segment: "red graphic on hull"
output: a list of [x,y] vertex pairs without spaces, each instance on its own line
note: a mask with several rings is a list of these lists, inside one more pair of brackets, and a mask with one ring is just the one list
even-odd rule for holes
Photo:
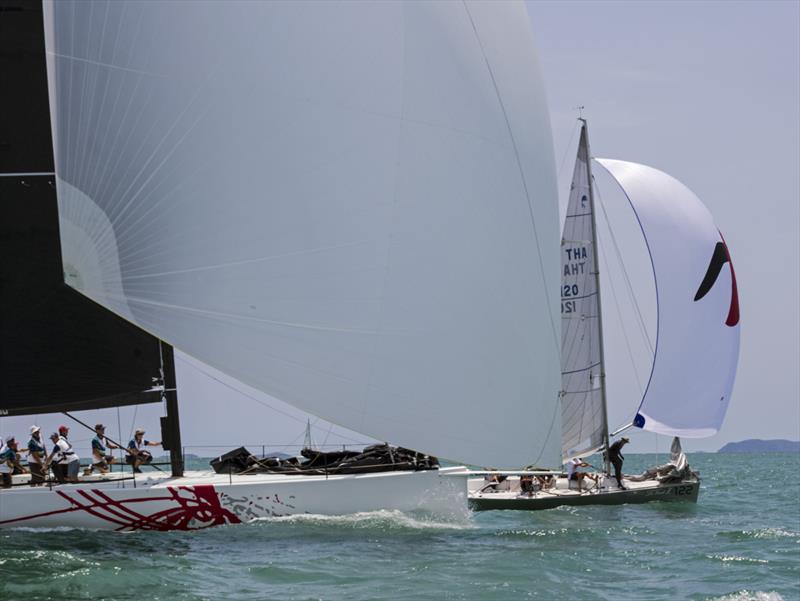
[[[113,499],[106,492],[97,489],[72,491],[68,492],[58,490],[53,491],[71,504],[69,508],[0,521],[0,525],[19,523],[38,518],[81,511],[115,525],[117,531],[154,530],[160,531],[177,530],[195,530],[219,525],[240,523],[240,519],[231,511],[221,506],[218,495],[212,485],[166,487],[166,496],[153,496],[123,499]],[[148,514],[134,510],[131,505],[154,502],[172,502],[172,507]]]

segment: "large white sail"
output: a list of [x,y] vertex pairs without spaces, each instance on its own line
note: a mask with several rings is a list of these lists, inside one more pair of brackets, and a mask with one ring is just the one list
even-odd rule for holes
[[662,434],[690,437],[703,437],[715,434],[723,421],[734,382],[739,350],[739,310],[735,276],[726,245],[707,208],[686,186],[665,173],[644,165],[616,160],[598,159],[623,188],[637,216],[646,240],[655,274],[658,309],[657,343],[651,377],[633,425]]
[[70,283],[93,299],[195,357],[289,403],[364,434],[459,461],[496,467],[559,463],[558,209],[548,112],[525,10],[521,3],[271,2],[116,2],[45,2],[45,24],[63,253]]
[[562,354],[562,457],[569,458],[588,454],[604,446],[607,435],[606,413],[603,386],[604,369],[601,345],[601,319],[598,293],[593,208],[590,186],[589,155],[587,130],[585,124],[582,128],[565,220],[561,245],[562,276],[561,283]]

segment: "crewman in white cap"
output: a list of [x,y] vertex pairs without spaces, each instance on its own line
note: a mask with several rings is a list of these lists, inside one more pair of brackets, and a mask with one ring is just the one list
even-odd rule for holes
[[46,453],[43,440],[41,438],[41,430],[39,426],[35,425],[30,427],[31,437],[27,444],[28,456],[28,465],[31,475],[30,486],[39,486],[43,484],[45,479],[45,473],[43,469],[43,464],[45,459]]

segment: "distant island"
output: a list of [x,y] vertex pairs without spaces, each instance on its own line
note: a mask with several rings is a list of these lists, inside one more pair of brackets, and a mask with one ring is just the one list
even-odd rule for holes
[[800,441],[794,441],[782,439],[765,440],[759,439],[749,439],[743,441],[727,443],[717,452],[722,453],[742,453],[765,452],[785,452],[800,453]]

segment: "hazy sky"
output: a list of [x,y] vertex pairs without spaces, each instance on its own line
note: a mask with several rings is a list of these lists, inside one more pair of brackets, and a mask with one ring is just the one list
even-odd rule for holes
[[[742,345],[737,380],[726,421],[716,438],[683,441],[688,450],[715,450],[728,441],[749,438],[800,438],[800,172],[800,2],[529,2],[528,7],[549,99],[563,213],[575,155],[577,105],[583,105],[589,122],[592,152],[595,156],[625,159],[654,166],[683,181],[707,204],[729,245],[737,275],[742,316]],[[301,443],[307,415],[179,354],[177,364],[184,445],[266,445],[270,448]],[[620,424],[635,411],[649,372],[649,357],[604,220],[600,225],[610,422]],[[596,168],[599,191],[651,337],[656,333],[653,290],[646,250],[628,208],[611,180]],[[142,424],[158,440],[159,405],[120,409],[121,436],[126,442],[133,426]],[[314,441],[339,444],[367,438],[312,418]],[[665,451],[670,441],[636,431],[631,452]],[[113,437],[118,435],[116,409],[81,413],[86,422],[105,421]],[[0,419],[2,434],[26,435],[32,417]],[[34,418],[48,431],[66,419],[57,415]],[[91,435],[76,428],[72,438],[86,448]],[[188,452],[210,455],[213,449],[188,448]]]
[[[736,384],[724,426],[715,438],[683,441],[688,449],[717,449],[727,441],[745,438],[800,438],[800,250],[800,40],[800,2],[543,2],[529,2],[528,6],[549,98],[557,167],[568,152],[559,180],[563,213],[577,140],[570,142],[578,105],[585,105],[584,114],[589,120],[592,155],[650,164],[676,177],[694,191],[710,209],[729,246],[737,276],[742,319],[741,353]],[[623,418],[636,403],[628,354],[608,284],[603,281],[610,419]],[[647,274],[635,268],[646,254],[629,222],[614,230],[626,261],[633,263],[631,277]],[[613,184],[596,169],[600,192],[611,216],[628,211]],[[601,245],[614,256],[600,226]],[[654,321],[652,297],[644,311]],[[651,441],[635,446],[635,450],[652,450]],[[628,313],[629,336],[638,331]],[[624,284],[618,278],[614,285],[624,297]],[[638,359],[647,359],[639,344]]]

